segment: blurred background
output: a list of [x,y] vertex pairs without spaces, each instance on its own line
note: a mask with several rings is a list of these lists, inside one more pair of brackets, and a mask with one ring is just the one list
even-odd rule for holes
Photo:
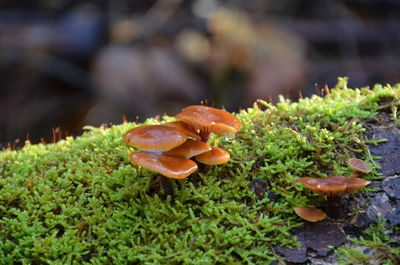
[[276,100],[279,94],[296,101],[301,93],[305,96],[311,95],[326,84],[331,87],[335,84],[338,76],[348,76],[351,87],[400,82],[400,1],[380,0],[319,1],[315,0],[251,0],[113,0],[0,0],[0,147],[21,145],[28,138],[32,142],[51,142],[69,135],[80,135],[82,126],[121,123],[124,117],[129,121],[142,121],[147,117],[165,114],[174,115],[187,105],[206,101],[208,105],[235,111],[250,106],[255,99]]

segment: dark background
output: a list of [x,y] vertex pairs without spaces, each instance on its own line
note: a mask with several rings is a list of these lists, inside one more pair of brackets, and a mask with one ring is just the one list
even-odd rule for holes
[[224,1],[220,0],[152,0],[79,1],[69,0],[1,0],[0,5],[0,147],[21,145],[28,138],[34,143],[42,141],[51,142],[67,135],[80,135],[82,126],[118,123],[125,117],[128,121],[143,120],[147,117],[165,114],[174,115],[184,106],[206,100],[209,105],[233,111],[250,106],[255,99],[276,100],[279,93],[296,101],[300,93],[310,95],[326,84],[333,86],[339,76],[348,76],[351,87],[371,85],[375,83],[392,84],[400,82],[400,1],[355,0],[351,1],[283,0]]

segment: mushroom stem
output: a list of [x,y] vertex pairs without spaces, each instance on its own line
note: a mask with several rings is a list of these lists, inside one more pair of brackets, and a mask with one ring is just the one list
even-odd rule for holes
[[198,162],[199,172],[204,173],[204,174],[211,170],[212,166],[213,165],[209,165]]
[[362,178],[365,174],[365,173],[358,171],[352,171],[349,176],[349,177],[354,178]]
[[162,175],[160,175],[159,178],[160,184],[160,188],[163,189],[166,196],[171,195],[172,197],[173,193],[173,190],[170,179]]
[[209,129],[202,129],[204,130],[200,130],[199,134],[201,138],[201,142],[202,141],[205,143],[207,143],[209,139],[210,135],[210,133],[211,133]]
[[340,212],[341,214],[340,207],[340,196],[327,196],[327,205],[326,212],[329,217],[336,219],[340,217]]

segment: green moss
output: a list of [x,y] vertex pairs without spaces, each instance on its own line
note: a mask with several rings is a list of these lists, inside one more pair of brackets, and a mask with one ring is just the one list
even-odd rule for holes
[[[130,164],[128,155],[133,149],[122,140],[122,135],[129,129],[140,124],[126,123],[106,128],[87,128],[87,132],[75,139],[69,138],[50,145],[27,145],[19,151],[5,150],[0,153],[0,264],[7,264],[111,264],[267,264],[277,259],[272,250],[273,244],[296,245],[295,240],[288,234],[290,229],[303,223],[294,213],[292,207],[312,205],[321,198],[312,194],[296,182],[297,177],[320,176],[349,173],[347,158],[355,156],[367,160],[374,170],[366,176],[372,178],[377,176],[376,167],[362,136],[364,120],[373,116],[382,109],[394,109],[398,104],[400,86],[393,87],[376,85],[373,89],[348,89],[346,79],[339,79],[338,85],[325,97],[312,96],[293,103],[282,99],[276,106],[260,100],[254,106],[237,114],[242,121],[244,128],[235,136],[214,138],[210,141],[223,147],[231,153],[232,161],[222,166],[215,167],[206,174],[196,174],[183,181],[174,183],[175,197],[160,198],[154,173]],[[248,186],[255,177],[268,181],[267,192],[275,195],[272,201],[267,196],[259,202]],[[158,120],[148,119],[145,124],[157,124]]]
[[400,247],[393,247],[392,244],[398,244],[396,240],[390,238],[386,233],[387,229],[385,229],[385,221],[380,218],[377,224],[373,224],[365,231],[364,236],[357,238],[351,238],[350,241],[352,245],[339,248],[336,252],[340,265],[365,264],[365,265],[372,264],[378,264],[393,265],[400,264]]

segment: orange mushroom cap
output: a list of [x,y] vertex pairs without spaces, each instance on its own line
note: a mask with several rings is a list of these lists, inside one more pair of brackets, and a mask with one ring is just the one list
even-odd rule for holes
[[187,138],[187,134],[182,130],[177,128],[161,125],[143,125],[145,126],[136,127],[128,131],[124,136],[124,140],[134,147],[144,150],[149,151],[167,151],[180,145],[184,143]]
[[370,184],[371,182],[367,180],[360,178],[344,178],[346,179],[347,187],[345,192],[343,193],[347,194],[355,192],[355,191],[364,187]]
[[182,179],[187,177],[198,169],[197,165],[194,161],[181,157],[172,156],[166,155],[160,153],[148,152],[134,152],[130,154],[130,161],[134,164],[159,173],[169,178]]
[[310,178],[308,177],[300,178],[297,180],[311,190],[321,195],[335,196],[339,196],[339,195],[351,193],[370,184],[370,181],[365,180],[360,178],[347,178],[343,176],[333,176],[325,178]]
[[294,207],[294,210],[297,215],[302,218],[306,220],[312,222],[316,222],[325,219],[327,215],[326,214],[326,213],[321,210],[315,208],[301,207]]
[[229,153],[225,150],[221,148],[217,147],[211,147],[213,148],[209,151],[196,156],[196,160],[200,162],[201,163],[208,165],[216,165],[223,164],[229,161],[230,157]]
[[241,123],[239,119],[230,113],[223,110],[201,105],[193,105],[183,109],[183,111],[175,116],[177,119],[189,124],[193,126],[194,128],[202,130],[210,131],[218,135],[235,134],[241,127]]
[[352,169],[363,173],[367,173],[371,172],[371,170],[368,166],[363,160],[355,158],[351,158],[350,160],[349,158],[348,164]]
[[168,122],[163,124],[163,125],[180,129],[184,131],[189,137],[193,137],[194,139],[199,140],[201,139],[201,137],[197,131],[189,124],[181,121],[175,121],[173,122]]
[[188,159],[194,156],[196,156],[211,150],[213,148],[207,144],[201,141],[188,139],[185,143],[168,151],[164,152],[164,154],[169,155],[184,157]]

